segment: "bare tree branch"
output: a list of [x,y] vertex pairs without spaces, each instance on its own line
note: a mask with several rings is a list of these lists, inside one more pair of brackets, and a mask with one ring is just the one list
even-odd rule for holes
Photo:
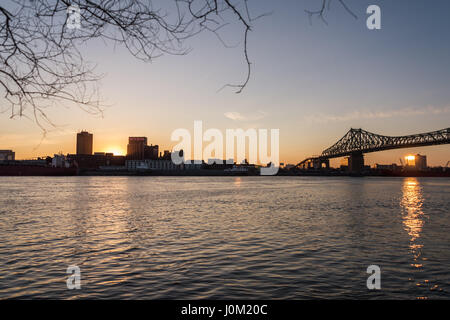
[[[325,18],[325,14],[330,10],[331,6],[331,4],[333,0],[321,0],[321,5],[320,9],[313,11],[309,10],[305,10],[305,11],[308,15],[310,22],[311,24],[312,22],[312,16],[316,16],[326,24],[328,24]],[[348,7],[344,1],[345,0],[337,0],[340,4],[350,15],[356,19],[358,19],[357,15]]]
[[[150,61],[164,54],[183,55],[190,51],[184,47],[184,41],[204,31],[214,32],[225,45],[218,32],[227,24],[237,21],[243,28],[243,46],[244,58],[247,65],[247,75],[242,84],[228,86],[237,88],[237,93],[242,92],[250,78],[251,66],[247,48],[248,34],[255,19],[251,18],[246,0],[173,0],[166,3],[169,9],[155,8],[152,0],[7,0],[0,4],[0,92],[9,106],[2,106],[1,111],[11,110],[11,117],[32,115],[37,124],[45,131],[45,124],[52,124],[45,112],[46,107],[67,102],[74,103],[80,106],[86,111],[93,114],[101,114],[103,110],[99,98],[97,83],[103,77],[95,72],[95,66],[84,60],[81,51],[90,40],[98,39],[126,47],[133,56],[144,61]],[[76,8],[80,18],[81,28],[69,28],[68,21],[70,8]]]
[[[237,23],[242,27],[243,47],[243,57],[247,66],[246,75],[242,83],[224,85],[236,89],[236,93],[241,93],[250,80],[252,67],[248,50],[249,33],[252,29],[254,21],[268,14],[251,17],[247,0],[173,0],[164,2],[165,9],[154,6],[155,0],[6,0],[0,3],[0,91],[8,105],[0,106],[0,112],[10,111],[10,117],[32,116],[37,124],[44,130],[46,124],[53,125],[45,111],[47,107],[69,103],[76,104],[89,113],[101,115],[103,110],[99,97],[98,82],[103,77],[95,72],[95,66],[83,59],[82,51],[89,41],[95,39],[123,46],[136,58],[145,61],[150,61],[164,54],[183,55],[190,51],[184,47],[185,40],[205,31],[213,32],[226,47],[231,47],[219,36],[222,28],[232,23]],[[306,11],[310,18],[316,15],[326,23],[324,15],[329,8],[332,0],[322,0],[320,9],[316,11]],[[76,8],[79,15],[81,28],[69,28],[69,10]],[[356,16],[342,0],[337,0],[350,15]]]

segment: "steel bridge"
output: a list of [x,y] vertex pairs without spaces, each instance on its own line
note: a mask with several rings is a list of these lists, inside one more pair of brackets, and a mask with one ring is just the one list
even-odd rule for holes
[[310,157],[298,163],[295,168],[312,168],[319,169],[323,167],[329,168],[329,159],[349,156],[349,170],[352,172],[360,172],[364,166],[364,161],[363,154],[373,152],[395,149],[416,147],[445,144],[450,144],[450,128],[440,130],[431,132],[404,136],[387,136],[376,134],[360,129],[354,129],[352,128],[338,141],[333,145],[325,150],[318,156]]

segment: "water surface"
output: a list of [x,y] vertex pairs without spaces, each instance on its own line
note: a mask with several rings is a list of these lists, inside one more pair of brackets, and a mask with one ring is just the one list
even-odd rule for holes
[[[388,299],[450,298],[450,180],[441,178],[249,177],[1,177],[0,182],[0,298],[192,299],[204,298],[217,299],[292,299],[325,298]],[[378,265],[381,269],[381,290],[369,291],[366,286],[368,265]],[[81,290],[68,290],[66,284],[68,265],[78,265],[81,270]]]

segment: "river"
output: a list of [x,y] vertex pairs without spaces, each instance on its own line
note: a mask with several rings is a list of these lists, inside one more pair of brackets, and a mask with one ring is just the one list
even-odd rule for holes
[[[110,299],[331,299],[421,299],[450,298],[450,180],[446,178],[322,177],[1,177],[0,182],[0,298],[42,298],[65,299],[93,298]],[[381,290],[368,290],[366,283],[369,265],[379,266],[381,271]],[[67,269],[70,265],[79,267],[81,289],[68,290],[66,282],[69,276]]]

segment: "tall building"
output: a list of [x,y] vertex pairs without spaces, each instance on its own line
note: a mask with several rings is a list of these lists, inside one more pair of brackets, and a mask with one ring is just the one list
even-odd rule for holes
[[15,160],[15,152],[14,152],[11,150],[0,150],[0,161],[5,160]]
[[162,156],[159,158],[162,158],[164,160],[170,160],[171,158],[171,152],[168,150],[164,150],[164,152]]
[[145,137],[129,137],[129,142],[127,146],[127,159],[134,160],[141,160],[145,159],[145,150],[147,146],[147,138]]
[[89,133],[86,131],[82,131],[78,133],[77,134],[77,141],[76,154],[79,155],[92,155],[93,149],[93,134]]
[[415,169],[418,170],[423,170],[427,169],[427,157],[423,155],[418,154],[416,155],[415,156]]
[[146,159],[157,160],[158,158],[159,150],[159,146],[157,145],[149,145],[151,146],[146,146],[144,150],[144,158]]

